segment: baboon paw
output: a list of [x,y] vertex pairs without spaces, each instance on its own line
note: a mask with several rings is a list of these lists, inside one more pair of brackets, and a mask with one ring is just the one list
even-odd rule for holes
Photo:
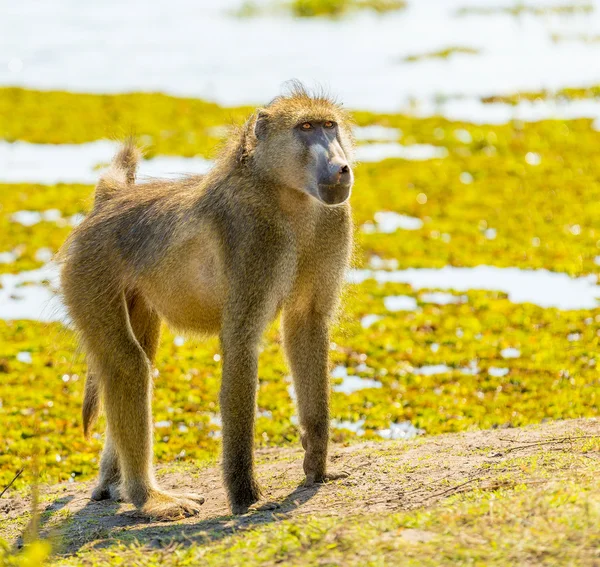
[[91,499],[95,501],[100,501],[110,499],[111,497],[109,486],[103,485],[97,485],[92,491],[91,495]]
[[109,490],[110,498],[115,501],[121,502],[125,500],[123,493],[119,484],[115,483],[111,483],[113,484],[110,484],[108,490]]
[[234,515],[241,515],[246,514],[249,510],[249,506],[245,504],[231,504],[231,510]]
[[140,510],[141,514],[156,520],[163,521],[172,521],[181,519],[198,514],[205,499],[198,495],[185,495],[173,494],[162,492],[154,492]]
[[305,482],[303,486],[312,486],[315,484],[320,484],[329,482],[349,477],[350,472],[343,471],[331,472],[322,474],[312,473],[307,473]]
[[279,503],[272,501],[267,501],[261,502],[259,501],[250,508],[251,510],[258,511],[270,511],[275,510],[281,508],[281,506]]
[[170,493],[170,495],[175,497],[178,498],[182,498],[194,501],[195,502],[200,505],[204,504],[205,502],[205,497],[196,493]]
[[260,487],[257,481],[253,478],[245,478],[242,482],[239,481],[228,485],[228,498],[231,510],[233,514],[238,515],[247,513],[250,507],[260,501],[262,495]]
[[259,493],[255,495],[249,495],[245,498],[236,501],[236,500],[231,501],[230,505],[233,515],[239,515],[247,513],[250,509],[250,507],[259,502],[260,497]]
[[94,488],[91,495],[91,499],[97,501],[108,500],[108,499],[116,501],[123,501],[121,491],[119,485],[114,483],[108,484],[100,484]]

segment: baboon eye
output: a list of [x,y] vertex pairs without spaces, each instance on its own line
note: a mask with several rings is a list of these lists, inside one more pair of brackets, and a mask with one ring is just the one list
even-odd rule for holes
[[306,130],[311,130],[313,127],[311,123],[310,122],[306,122],[301,124],[301,129]]
[[336,124],[332,121],[325,121],[324,123],[324,127],[330,129],[334,127],[335,125]]

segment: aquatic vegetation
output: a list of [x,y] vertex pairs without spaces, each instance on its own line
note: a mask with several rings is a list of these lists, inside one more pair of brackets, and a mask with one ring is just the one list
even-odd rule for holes
[[583,33],[577,34],[569,34],[553,33],[551,35],[552,41],[556,43],[572,41],[581,42],[585,44],[593,44],[600,43],[600,34],[587,34]]
[[567,102],[573,100],[600,99],[600,85],[591,85],[586,87],[564,88],[553,91],[549,90],[544,90],[528,92],[521,92],[509,95],[494,95],[482,97],[481,101],[486,104],[503,103],[515,105],[522,101],[553,100]]
[[476,15],[487,15],[506,14],[514,16],[532,15],[535,16],[543,16],[555,14],[562,15],[588,14],[594,12],[594,4],[587,2],[581,2],[565,4],[547,5],[539,5],[519,2],[512,6],[469,6],[461,8],[455,14],[459,16]]
[[[600,308],[565,311],[511,302],[499,291],[416,290],[403,283],[379,283],[369,278],[347,288],[339,320],[333,335],[332,365],[344,367],[346,375],[333,378],[332,416],[341,427],[332,429],[334,440],[381,439],[381,431],[399,431],[408,425],[431,434],[472,429],[520,425],[550,419],[599,415],[597,360],[600,337]],[[447,153],[447,157],[418,162],[395,158],[357,166],[353,202],[357,241],[353,263],[356,268],[391,269],[489,265],[530,269],[544,268],[576,276],[597,274],[600,251],[600,135],[588,120],[476,125],[433,117],[425,118],[357,111],[354,118],[369,139],[382,132],[407,144],[431,144]],[[36,454],[42,463],[42,480],[85,479],[96,473],[101,435],[86,443],[81,436],[80,411],[85,364],[77,353],[73,332],[57,323],[0,320],[0,486]],[[3,138],[43,143],[79,143],[105,138],[133,124],[152,154],[209,156],[223,133],[218,128],[246,115],[251,109],[226,109],[201,101],[151,94],[104,96],[0,89],[0,127]],[[183,339],[166,330],[157,360],[154,418],[157,462],[215,460],[219,445],[218,398],[220,359],[218,340]],[[72,227],[68,220],[89,210],[93,187],[75,184],[44,185],[0,184],[0,273],[14,273],[41,267],[51,253],[57,251]],[[287,367],[281,352],[278,324],[271,326],[261,352],[257,442],[266,446],[299,443]],[[392,311],[385,307],[389,297],[405,297],[412,310]],[[24,488],[31,479],[28,468],[15,487]],[[20,222],[24,210],[37,222]]]
[[322,17],[337,18],[344,16],[352,12],[368,9],[381,14],[405,9],[407,4],[404,0],[292,0],[288,2],[275,2],[271,5],[259,5],[251,1],[245,1],[233,14],[242,18],[255,17],[262,14],[282,12],[289,13],[295,17],[302,18]]
[[456,46],[452,46],[444,49],[428,52],[408,55],[402,58],[401,61],[409,63],[433,59],[448,59],[453,56],[458,54],[469,55],[476,55],[482,52],[481,51],[472,47]]
[[[460,302],[441,305],[423,302],[418,292],[403,284],[378,284],[371,280],[347,289],[343,309],[332,339],[332,365],[345,367],[345,375],[379,382],[382,386],[333,392],[332,415],[338,422],[362,423],[363,438],[375,438],[392,424],[408,421],[430,434],[481,427],[515,426],[546,419],[598,415],[600,386],[596,362],[600,339],[600,309],[568,312],[510,303],[501,293],[474,291],[460,294]],[[87,478],[96,472],[100,438],[97,433],[89,443],[82,439],[80,413],[85,364],[77,354],[74,334],[58,324],[18,321],[0,323],[0,419],[5,426],[0,433],[0,485],[7,482],[36,453],[43,464],[43,479],[50,481]],[[217,340],[180,339],[166,330],[156,364],[154,415],[157,460],[162,463],[186,459],[214,460],[218,447],[218,392],[220,377],[220,354]],[[275,323],[267,334],[260,359],[258,410],[256,439],[260,445],[278,445],[298,442],[298,431],[291,418],[296,412],[288,392],[288,371],[281,352],[279,330]],[[412,297],[418,308],[400,313],[387,310],[385,299],[391,296]],[[335,428],[332,435],[339,442],[356,436],[351,430]],[[446,373],[423,372],[422,368],[445,364]],[[371,313],[380,317],[366,329],[361,320]],[[27,471],[17,484],[24,487],[30,479]],[[507,349],[518,349],[520,357],[507,357]],[[342,378],[334,377],[333,384],[342,384]]]
[[402,0],[293,0],[290,5],[293,14],[298,17],[306,17],[325,16],[334,17],[343,15],[351,11],[366,9],[370,9],[380,13],[402,10],[406,7],[407,3]]
[[141,143],[145,145],[147,158],[157,154],[179,155],[189,157],[196,155],[210,156],[221,141],[222,132],[217,128],[241,123],[251,111],[251,107],[223,108],[216,104],[189,98],[178,98],[156,93],[137,93],[113,95],[79,94],[56,91],[45,92],[16,88],[0,88],[0,138],[10,141],[17,140],[44,143],[79,143],[103,139],[120,139],[132,133],[140,136]]

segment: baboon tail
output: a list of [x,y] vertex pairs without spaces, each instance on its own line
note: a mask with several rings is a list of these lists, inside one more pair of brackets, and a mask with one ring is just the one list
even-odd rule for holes
[[84,435],[86,439],[88,439],[92,428],[99,414],[100,404],[100,396],[98,379],[95,374],[88,372],[85,384],[83,407],[82,411]]
[[124,142],[115,156],[109,168],[101,177],[97,185],[95,195],[95,205],[110,199],[113,194],[128,185],[132,185],[135,183],[138,164],[142,156],[142,152],[136,145],[132,136]]

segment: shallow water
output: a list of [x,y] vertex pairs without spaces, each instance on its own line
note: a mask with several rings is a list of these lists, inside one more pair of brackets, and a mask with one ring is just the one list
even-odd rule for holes
[[447,157],[448,153],[447,148],[435,146],[428,144],[422,144],[402,145],[398,143],[371,143],[373,144],[359,145],[356,149],[355,156],[358,161],[367,162],[376,162],[391,158],[399,158],[408,160],[419,161],[433,159],[438,159]]
[[469,268],[460,268],[448,266],[440,269],[414,268],[403,270],[350,270],[347,275],[347,281],[351,283],[360,283],[368,279],[374,279],[381,282],[409,283],[414,289],[447,289],[459,291],[474,289],[506,292],[513,303],[531,303],[545,308],[554,307],[565,310],[590,309],[599,306],[600,290],[595,275],[576,278],[572,278],[565,274],[543,270],[527,270],[516,268],[504,268],[483,265]]
[[430,303],[439,305],[443,305],[463,303],[467,300],[466,296],[460,296],[454,295],[450,293],[440,292],[428,292],[420,294],[419,300],[424,303]]
[[35,320],[45,322],[55,321],[66,322],[67,318],[65,310],[56,292],[58,288],[58,271],[55,265],[49,264],[37,270],[28,271],[17,274],[0,274],[0,320]]
[[[479,124],[502,124],[515,120],[526,122],[534,122],[547,119],[566,119],[589,118],[594,119],[594,128],[600,131],[600,101],[587,99],[564,101],[543,100],[531,101],[521,101],[515,105],[503,103],[492,103],[486,104],[473,97],[466,97],[440,102],[422,101],[413,106],[413,112],[416,116],[425,117],[433,115],[439,115],[451,120],[462,121]],[[592,84],[586,81],[578,81],[575,86]]]
[[18,211],[10,215],[10,221],[29,227],[40,223],[41,222],[53,222],[60,226],[65,226],[69,225],[74,227],[81,223],[86,216],[78,213],[69,217],[63,217],[61,211],[55,209],[51,209],[46,211],[36,211],[24,210]]
[[[104,166],[109,164],[118,147],[116,143],[107,140],[103,140],[81,144],[36,144],[18,141],[13,143],[0,140],[0,182],[11,183],[38,183],[42,184],[69,183],[95,184]],[[212,161],[199,157],[163,156],[140,162],[138,179],[142,182],[150,178],[177,178],[185,175],[206,173],[212,165]],[[447,153],[445,149],[424,144],[403,146],[396,142],[359,145],[356,149],[356,159],[361,162],[378,161],[391,157],[420,160],[441,157]],[[32,212],[33,218],[22,220],[33,223],[48,219],[39,218],[40,213]]]
[[[389,271],[381,270],[348,270],[347,281],[351,283],[359,283],[371,278],[381,282],[409,283],[414,289],[452,289],[462,291],[476,289],[506,292],[513,303],[531,303],[544,307],[554,307],[565,310],[590,309],[597,306],[600,295],[600,287],[596,285],[596,275],[571,279],[568,275],[544,270],[523,270],[516,268],[501,268],[490,266],[479,266],[472,268],[447,267],[440,269],[413,269]],[[67,321],[65,311],[56,292],[58,285],[58,269],[52,262],[39,269],[13,274],[0,274],[0,320],[29,319],[43,321]],[[389,296],[384,299],[384,304],[389,311],[413,310],[417,308],[417,301],[409,296]],[[380,317],[375,315],[366,315],[360,322],[365,328],[377,322]]]
[[363,419],[356,421],[343,420],[331,419],[331,426],[335,429],[345,429],[353,432],[359,436],[364,435],[365,431],[363,427],[366,421]]
[[361,326],[366,329],[370,327],[374,324],[382,319],[383,317],[379,315],[373,314],[369,314],[364,316],[361,318]]
[[510,370],[509,368],[499,367],[491,367],[487,369],[490,376],[497,377],[502,377],[508,374]]
[[357,141],[384,142],[395,142],[403,135],[400,129],[376,125],[369,125],[371,126],[357,127],[354,128],[354,136]]
[[452,372],[452,368],[444,364],[438,364],[434,365],[427,365],[419,367],[414,368],[412,372],[417,375],[429,376],[434,375],[447,373]]
[[417,428],[409,421],[404,421],[399,423],[391,423],[389,428],[377,431],[377,434],[384,439],[410,439],[425,433],[425,430]]
[[349,375],[348,370],[345,366],[337,365],[331,372],[331,377],[341,379],[342,383],[337,383],[333,385],[333,391],[348,394],[358,391],[371,388],[381,388],[383,384],[379,381],[367,378],[362,378],[356,375]]
[[[380,17],[368,10],[338,21],[270,16],[243,19],[230,16],[243,0],[196,0],[149,0],[142,5],[134,2],[118,3],[114,0],[82,5],[78,0],[55,0],[51,2],[0,0],[0,84],[97,92],[159,91],[204,97],[226,104],[265,103],[280,91],[281,83],[291,78],[325,85],[350,107],[393,111],[407,106],[410,98],[433,101],[442,96],[460,93],[470,96],[596,83],[600,82],[599,45],[574,41],[552,42],[552,34],[597,34],[600,27],[599,0],[594,13],[567,17],[549,14],[545,16],[475,15],[458,17],[455,11],[465,6],[490,5],[489,0],[422,0],[410,2],[406,10]],[[450,47],[462,46],[480,49],[480,54],[404,63],[402,58]],[[335,46],[335,65],[323,51],[323,46]],[[535,6],[566,3],[558,0],[535,0]],[[515,6],[511,0],[498,0],[493,6]],[[273,0],[258,0],[261,6]]]
[[384,305],[387,310],[392,312],[405,311],[413,311],[417,309],[417,300],[410,296],[398,295],[400,296],[388,296],[384,298]]
[[505,359],[511,359],[518,358],[522,355],[521,354],[520,350],[515,348],[506,348],[501,351],[501,356]]
[[[5,141],[0,141],[0,182],[21,183],[25,182],[47,184],[64,183],[96,184],[100,173],[98,166],[106,165],[110,162],[118,147],[116,143],[104,140],[82,144],[35,144],[24,142],[9,143]],[[161,156],[150,160],[141,160],[139,176],[140,180],[151,177],[175,178],[187,174],[203,174],[210,168],[211,162],[200,157],[190,158],[171,156]],[[26,221],[35,223],[45,219],[33,217],[42,213],[31,212],[32,217]]]
[[390,211],[382,211],[375,213],[374,217],[375,223],[367,222],[362,227],[362,231],[366,233],[372,233],[377,232],[389,234],[393,233],[399,230],[419,230],[423,225],[423,221],[418,218]]

